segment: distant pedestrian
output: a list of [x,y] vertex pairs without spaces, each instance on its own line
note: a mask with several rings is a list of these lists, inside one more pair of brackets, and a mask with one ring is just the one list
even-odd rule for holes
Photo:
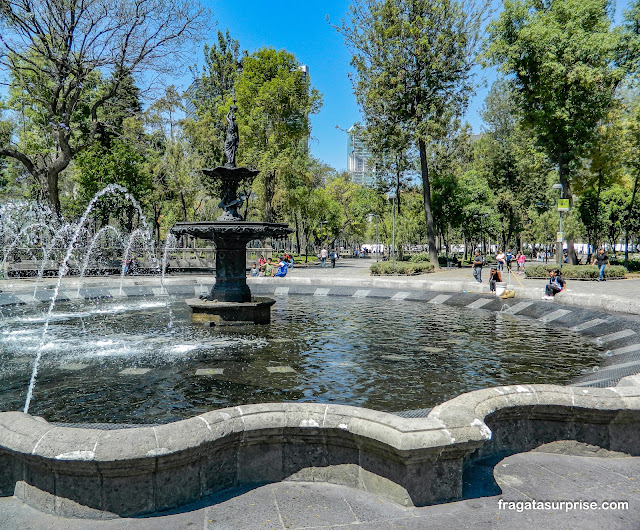
[[519,252],[516,259],[517,263],[517,269],[519,274],[521,274],[525,271],[525,267],[526,257],[524,253],[523,252]]
[[478,283],[482,283],[482,279],[481,277],[482,271],[482,267],[484,263],[483,257],[481,256],[479,251],[475,251],[474,258],[472,264],[473,275]]
[[320,253],[321,265],[323,267],[327,266],[326,265],[326,261],[328,257],[328,253],[327,249],[323,247]]
[[506,264],[508,268],[511,266],[511,262],[513,261],[514,257],[512,251],[509,249],[508,249],[505,256],[506,262]]
[[332,249],[332,250],[329,256],[331,261],[332,267],[333,268],[335,268],[336,261],[338,257],[338,255],[335,249]]
[[497,268],[500,272],[501,271],[503,270],[506,263],[506,255],[501,251],[503,250],[499,250],[495,257],[496,260],[498,265],[497,264]]
[[606,281],[604,274],[605,268],[606,266],[610,265],[608,257],[605,253],[603,249],[599,249],[598,253],[593,259],[592,264],[599,266],[599,275],[597,281]]

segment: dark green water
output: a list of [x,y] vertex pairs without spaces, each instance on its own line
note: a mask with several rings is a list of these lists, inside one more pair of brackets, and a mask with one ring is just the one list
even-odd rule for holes
[[[579,335],[562,328],[511,315],[402,301],[329,297],[291,296],[277,298],[270,325],[215,329],[191,324],[189,310],[180,298],[109,300],[79,305],[59,304],[45,341],[42,361],[30,411],[53,422],[159,423],[181,419],[214,409],[248,403],[293,401],[347,404],[387,411],[397,411],[430,407],[465,392],[495,385],[534,383],[565,383],[598,365],[602,352]],[[34,356],[40,346],[44,317],[42,306],[37,308],[5,310],[0,326],[0,410],[22,410]],[[150,369],[146,373],[122,374],[126,370]],[[223,371],[196,376],[198,369]]]

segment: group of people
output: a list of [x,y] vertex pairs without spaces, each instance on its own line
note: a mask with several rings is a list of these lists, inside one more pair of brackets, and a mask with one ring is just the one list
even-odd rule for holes
[[517,267],[517,271],[520,275],[525,269],[526,256],[522,252],[518,252],[515,256],[510,249],[505,252],[499,250],[495,257],[497,264],[498,271],[502,271],[506,268],[510,268],[513,261],[516,261]]
[[326,263],[328,258],[329,258],[331,262],[332,268],[335,268],[336,262],[338,258],[338,252],[333,248],[330,253],[327,249],[323,247],[319,255],[321,262],[321,267],[326,267]]
[[[542,299],[552,299],[558,293],[562,291],[566,288],[566,283],[562,276],[561,269],[555,269],[549,272],[549,281],[545,288],[545,294]],[[508,262],[505,255],[500,251],[496,257],[499,266],[490,269],[489,280],[489,287],[491,292],[496,292],[496,282],[502,282],[502,272],[504,267]],[[472,265],[473,277],[480,283],[482,283],[482,268],[484,264],[484,260],[479,251],[475,251]],[[502,254],[504,256],[502,264],[499,258]],[[523,254],[519,253],[516,259],[519,259]],[[604,265],[600,271],[603,275]],[[524,270],[524,258],[522,262]],[[605,256],[606,265],[608,261]],[[603,254],[602,249],[599,254]]]
[[290,254],[286,253],[281,256],[278,262],[276,264],[270,257],[265,259],[263,255],[260,256],[258,263],[254,263],[250,271],[250,276],[253,277],[259,276],[274,277],[285,277],[289,269],[293,268],[294,264],[294,259]]

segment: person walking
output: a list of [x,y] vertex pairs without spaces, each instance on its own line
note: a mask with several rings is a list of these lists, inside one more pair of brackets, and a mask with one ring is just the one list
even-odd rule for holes
[[326,266],[326,261],[328,256],[328,252],[326,248],[323,247],[320,253],[321,265],[323,268]]
[[472,264],[473,275],[478,283],[482,283],[482,277],[481,279],[482,269],[483,263],[484,261],[479,251],[476,250],[474,256]]
[[525,254],[521,251],[516,258],[518,274],[522,274],[525,270],[525,266],[526,258]]
[[495,258],[497,262],[497,269],[502,272],[506,263],[506,257],[502,250],[499,250],[495,257]]
[[598,254],[593,258],[592,263],[598,266],[599,270],[599,275],[597,281],[606,281],[604,275],[605,267],[610,265],[608,257],[605,253],[604,249],[599,249]]
[[335,268],[336,261],[338,257],[338,255],[335,249],[332,249],[331,253],[330,254],[330,258],[332,266],[332,268]]

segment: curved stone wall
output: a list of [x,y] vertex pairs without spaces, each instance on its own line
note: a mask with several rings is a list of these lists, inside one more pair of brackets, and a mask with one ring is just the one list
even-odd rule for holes
[[98,518],[142,515],[185,505],[229,487],[285,480],[326,481],[369,491],[406,505],[427,505],[461,497],[463,469],[480,458],[523,451],[551,441],[571,439],[634,455],[640,454],[638,439],[640,416],[640,389],[634,386],[611,389],[591,389],[545,385],[525,385],[491,388],[462,395],[434,408],[426,418],[411,419],[349,406],[310,404],[258,404],[214,411],[190,419],[161,426],[113,430],[82,429],[54,426],[43,420],[17,412],[0,413],[0,495],[15,495],[31,506],[60,515]]

